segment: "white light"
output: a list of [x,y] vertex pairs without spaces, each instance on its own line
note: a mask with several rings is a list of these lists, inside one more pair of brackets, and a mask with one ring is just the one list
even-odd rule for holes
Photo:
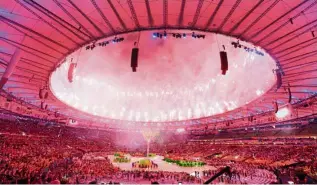
[[76,101],[73,105],[73,107],[77,108],[78,106],[78,102]]
[[290,113],[289,109],[286,107],[279,109],[277,113],[276,112],[275,116],[280,119],[287,117]]
[[259,96],[263,94],[263,91],[258,89],[257,91],[256,89],[256,94]]
[[[151,65],[144,66],[147,73],[136,75],[130,75],[121,67],[126,66],[123,61],[126,61],[126,57],[119,54],[125,47],[110,46],[104,53],[97,50],[88,52],[82,51],[80,55],[76,52],[68,56],[67,62],[62,64],[60,68],[53,72],[50,80],[50,84],[55,95],[64,102],[92,114],[98,114],[105,118],[110,118],[128,121],[133,121],[137,120],[146,122],[155,120],[159,120],[163,122],[176,121],[180,121],[202,117],[207,117],[243,106],[245,102],[250,102],[271,88],[275,83],[275,76],[271,73],[271,69],[275,67],[275,61],[270,57],[257,57],[243,51],[237,50],[228,53],[229,57],[235,57],[235,61],[231,65],[236,70],[231,71],[225,76],[219,74],[219,66],[214,66],[214,70],[209,71],[204,69],[212,69],[213,64],[209,63],[210,58],[219,54],[216,50],[200,50],[201,54],[196,56],[194,60],[189,60],[182,65],[178,65],[189,57],[191,53],[184,53],[180,57],[177,53],[185,51],[186,45],[171,44],[165,43],[171,48],[176,51],[171,53],[167,50],[159,51],[164,57],[148,57],[145,62],[152,62],[159,65],[155,66]],[[70,63],[70,57],[75,57],[78,64],[77,69],[79,73],[75,74],[73,83],[68,83],[67,76]],[[215,35],[211,34],[209,42],[196,44],[190,47],[192,52],[199,51],[198,46],[203,48],[204,44],[209,45],[211,40],[215,39]],[[107,55],[107,63],[98,62]],[[101,109],[102,105],[106,105],[108,112]],[[161,72],[164,67],[169,70],[163,74]],[[127,111],[122,111],[120,107],[127,107]],[[113,69],[122,69],[119,74]],[[217,44],[213,42],[212,47],[217,48]],[[129,110],[133,110],[132,116],[129,116]],[[161,46],[153,44],[154,49]],[[255,46],[251,44],[247,47],[254,48]],[[261,61],[261,68],[256,67]],[[224,41],[228,38],[218,38]],[[248,70],[253,73],[243,73]],[[237,77],[241,78],[246,80],[237,80]],[[254,56],[256,61],[251,61]],[[98,109],[92,108],[98,105]],[[115,112],[112,116],[111,111]],[[145,37],[144,43],[147,42]],[[162,60],[167,61],[162,63]],[[176,110],[175,113],[171,110]],[[75,111],[70,114],[75,114]]]

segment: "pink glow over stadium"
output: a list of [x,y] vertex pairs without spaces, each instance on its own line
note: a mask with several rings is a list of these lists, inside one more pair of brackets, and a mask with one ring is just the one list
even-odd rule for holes
[[[132,73],[130,65],[131,49],[138,38],[139,32],[130,33],[122,36],[125,40],[119,43],[112,43],[104,47],[97,47],[93,50],[86,50],[85,46],[68,56],[65,61],[51,76],[51,89],[56,97],[72,107],[91,114],[108,118],[131,121],[153,122],[186,120],[215,115],[238,108],[256,99],[270,89],[276,83],[275,75],[272,71],[275,67],[275,61],[267,54],[261,56],[251,52],[247,52],[243,49],[236,49],[231,44],[232,38],[217,34],[207,34],[205,39],[193,39],[189,30],[186,38],[177,39],[170,36],[165,39],[158,39],[152,38],[153,31],[141,32],[139,46],[140,50],[139,57],[139,66],[136,73]],[[219,49],[223,51],[223,45],[227,51],[230,62],[230,68],[226,75],[221,75]],[[67,78],[68,69],[72,59],[77,65],[73,83],[69,82]],[[248,43],[242,43],[251,48],[255,47]]]
[[226,184],[317,184],[317,0],[0,0],[0,184]]

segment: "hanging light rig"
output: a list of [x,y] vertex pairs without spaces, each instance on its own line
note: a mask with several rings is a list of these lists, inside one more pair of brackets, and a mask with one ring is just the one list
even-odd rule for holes
[[111,43],[115,44],[124,41],[124,38],[122,37],[114,37],[113,39],[107,40],[102,41],[97,43],[95,42],[93,42],[93,43],[86,46],[86,50],[92,50],[98,46],[99,47],[104,47],[110,44]]
[[189,33],[181,33],[173,32],[169,32],[163,31],[165,32],[154,32],[152,35],[152,37],[156,39],[156,38],[161,39],[165,39],[170,35],[174,38],[179,39],[183,39],[187,38],[187,35],[192,35],[190,36],[194,39],[205,39],[205,35],[201,34],[196,34],[195,32]]

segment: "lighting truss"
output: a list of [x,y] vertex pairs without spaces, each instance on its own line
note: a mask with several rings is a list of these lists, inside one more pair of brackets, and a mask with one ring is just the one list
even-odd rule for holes
[[100,46],[103,47],[111,43],[118,43],[124,41],[124,39],[125,38],[121,37],[120,38],[114,37],[114,39],[107,40],[100,42],[97,43],[95,42],[92,44],[86,46],[86,50],[90,50],[88,49],[93,50],[96,46]]
[[205,35],[203,34],[196,34],[195,32],[189,33],[183,33],[169,32],[163,31],[165,32],[154,32],[152,35],[153,38],[165,39],[169,36],[171,36],[178,39],[181,38],[179,39],[183,38],[187,38],[188,35],[192,35],[190,36],[195,39],[201,39],[199,38],[205,39]]
[[260,51],[255,48],[251,48],[240,44],[238,40],[237,42],[231,42],[231,43],[234,47],[235,48],[242,48],[246,51],[249,52],[253,52],[258,55],[263,56],[264,56],[264,53]]

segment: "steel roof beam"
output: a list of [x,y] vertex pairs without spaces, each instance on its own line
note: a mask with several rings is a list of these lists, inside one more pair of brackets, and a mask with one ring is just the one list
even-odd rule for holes
[[[302,35],[310,31],[316,27],[317,27],[317,24],[313,26],[308,28],[307,29],[303,31],[298,34],[297,34],[289,39],[281,43],[280,43],[277,45],[269,49],[271,51],[279,47],[280,47],[285,44],[291,41],[296,38],[297,38]],[[268,45],[270,44],[268,44],[263,47],[266,47]],[[275,40],[271,41],[274,42],[274,41]]]
[[312,84],[307,84],[309,85],[289,85],[291,86],[287,85],[281,87],[287,87],[285,88],[289,87],[293,87],[295,88],[299,87],[297,88],[308,87],[316,87],[317,89],[317,83],[316,85]]
[[259,16],[248,26],[239,34],[239,37],[241,37],[246,33],[256,24],[265,16],[268,12],[278,4],[278,2],[282,1],[280,0],[275,0],[263,13]]
[[267,25],[265,27],[258,31],[256,33],[249,37],[250,41],[251,40],[255,37],[259,35],[264,31],[273,25],[286,16],[293,11],[300,7],[304,4],[310,1],[305,1],[307,0],[303,1],[299,4],[296,6],[292,8],[288,11],[276,19],[274,19],[274,21]]
[[291,73],[288,74],[283,77],[283,80],[286,79],[297,77],[303,75],[305,75],[311,73],[317,73],[317,70],[315,69],[311,70],[307,70],[299,72]]
[[18,26],[32,33],[49,41],[69,51],[70,51],[70,47],[69,49],[68,47],[57,42],[39,33],[23,25],[16,22],[1,15],[0,14],[0,18],[2,21],[6,21]]
[[42,59],[53,64],[54,64],[56,63],[52,61],[47,59],[32,52],[26,50],[21,47],[16,45],[17,44],[13,44],[8,41],[4,40],[1,40],[9,44],[10,45],[14,46],[14,47],[18,48],[23,51],[30,54]]
[[[53,0],[58,7],[75,22],[79,25],[79,29],[78,27],[77,29],[82,33],[91,39],[92,38],[96,37],[86,28],[71,14],[64,8],[62,4],[60,4],[57,0]],[[82,29],[87,33],[85,33],[81,31],[80,30],[80,28],[84,28]]]
[[303,49],[306,49],[311,46],[317,43],[317,41],[313,42],[309,44],[302,46],[301,47],[296,49],[297,50],[293,50],[289,52],[282,55],[274,55],[279,58],[279,59],[294,53],[295,52],[297,52]]
[[302,61],[307,58],[312,57],[317,55],[315,53],[311,53],[313,54],[310,54],[306,56],[300,58],[289,62],[282,65],[282,67],[286,66],[293,63],[300,61]]
[[195,13],[191,26],[193,28],[194,28],[198,20],[201,10],[202,6],[204,2],[204,0],[199,0]]
[[65,33],[60,30],[55,26],[50,23],[44,19],[32,10],[18,0],[14,0],[27,10],[39,19],[45,23],[49,26],[54,30],[61,34],[62,35],[66,38],[71,41],[78,46],[79,46],[79,42],[76,41],[69,36],[65,34]]
[[[287,33],[288,34],[283,34],[283,36],[277,38],[266,44],[265,45],[264,47],[266,47],[286,37],[290,35],[291,35],[297,31],[302,29],[312,24],[317,22],[317,19],[316,19],[312,21],[292,31]],[[312,27],[308,29],[307,30],[306,32],[311,30],[313,28],[317,26],[317,24]]]
[[280,62],[287,61],[301,57],[308,55],[317,53],[317,50],[314,50],[312,51],[298,55],[297,55],[293,57],[288,58],[283,60],[280,60]]
[[19,91],[18,94],[31,94],[38,95],[38,92],[31,92]]
[[21,47],[10,43],[10,42],[2,40],[3,41],[17,48],[18,48],[26,53],[28,53],[36,57],[41,58],[41,59],[51,63],[54,64],[55,64],[55,63],[49,60],[38,55],[34,53],[21,48]]
[[[10,82],[22,84],[31,85],[33,87],[37,86],[41,87],[41,83],[40,82],[36,83],[34,83],[28,82],[30,83],[23,81],[18,81],[10,79],[7,81]],[[31,94],[39,94],[37,93],[33,92],[35,93],[28,93]]]
[[163,23],[165,28],[167,28],[168,24],[168,1],[167,0],[163,0]]
[[[48,74],[49,76],[49,71],[42,71],[44,72],[40,71],[37,71],[22,67],[16,66],[16,69],[26,72],[39,76],[46,78],[47,76]],[[42,76],[43,75],[45,76]]]
[[136,27],[138,28],[136,29],[140,29],[141,26],[140,26],[137,15],[136,16],[136,12],[134,8],[133,3],[131,0],[127,0],[128,5],[132,16],[132,18]]
[[[292,80],[285,80],[285,83],[291,83],[300,81],[307,80],[317,79],[317,76],[313,77],[305,78],[301,78]],[[307,93],[309,93],[308,91]]]
[[185,10],[186,0],[182,0],[180,11],[178,19],[178,26],[180,26],[180,28],[183,24],[184,10]]
[[11,89],[20,89],[33,90],[38,91],[38,89],[28,88],[30,87],[16,86],[9,86],[11,87],[6,87],[4,88]]
[[[317,64],[317,63],[316,59],[315,61],[307,62],[295,65],[289,67],[283,68],[284,72],[288,72],[291,71],[296,70],[299,68],[297,67],[302,67],[306,66],[313,65]],[[294,68],[296,69],[291,69]]]
[[[84,33],[79,30],[75,27],[66,21],[50,11],[39,4],[32,0],[22,0],[32,6],[34,8],[46,15],[48,17],[56,22],[73,34],[78,38],[82,40],[82,41],[86,41],[87,40],[75,32],[71,29],[70,30],[69,26],[77,31],[80,31],[83,35]],[[64,25],[65,23],[67,26]],[[85,36],[87,36],[86,34]],[[89,36],[88,37],[89,39]]]
[[153,27],[154,21],[151,11],[149,0],[145,0],[146,7],[148,19],[148,24],[151,26],[149,27]]
[[296,48],[297,47],[301,47],[299,46],[306,43],[317,39],[317,37],[311,39],[298,43],[296,43],[296,44],[289,47],[276,52],[273,52],[272,55],[277,55],[286,51],[290,49]]
[[25,35],[41,44],[47,47],[60,54],[64,55],[66,54],[62,52],[53,47],[52,46],[45,43],[29,34],[28,34],[25,32],[21,30],[15,26],[14,26],[11,24],[5,21],[1,21],[4,23],[16,30],[24,35]]
[[72,0],[68,0],[68,2],[82,15],[95,29],[102,35],[100,36],[104,36],[104,33],[92,20],[79,8],[77,6]]
[[121,25],[125,32],[126,31],[128,30],[125,23],[124,22],[117,11],[113,4],[111,0],[107,0],[107,1],[110,6],[112,10],[115,14]]
[[204,30],[207,30],[212,23],[217,13],[222,5],[224,1],[225,0],[220,0],[220,1],[217,6],[215,10],[213,12],[211,16],[206,24],[204,28]]
[[5,38],[0,36],[0,39],[3,40],[10,42],[11,42],[18,45],[29,49],[37,52],[46,56],[56,59],[58,59],[58,57],[56,57],[47,53],[41,51],[28,46],[21,43],[19,43],[10,39]]
[[[255,42],[256,46],[257,45],[263,41],[265,39],[266,39],[271,36],[275,33],[276,33],[280,30],[285,26],[291,22],[288,20],[280,26],[275,29],[269,33],[267,34],[261,39]],[[317,1],[315,1],[307,7],[302,11],[297,14],[293,17],[291,18],[294,20],[299,17],[312,7],[316,5],[317,3]]]
[[46,69],[44,68],[39,66],[46,66],[44,65],[39,64],[41,63],[34,62],[35,64],[30,63],[25,60],[21,57],[20,62],[23,63],[24,63],[33,67],[44,70],[50,71],[51,69],[51,67],[47,67],[50,69]]
[[254,13],[252,12],[261,5],[264,1],[265,0],[259,0],[257,4],[255,6],[254,5],[252,9],[248,11],[246,15],[238,22],[232,27],[228,33],[228,35],[229,35],[235,31],[242,23],[242,22],[252,14],[250,13]]
[[115,34],[116,32],[109,20],[107,18],[102,11],[98,5],[95,0],[91,0],[92,3],[100,15],[102,17],[104,21],[110,29],[112,32],[113,33]]
[[241,2],[243,0],[236,0],[235,4],[233,6],[222,22],[218,28],[217,27],[217,32],[222,31],[222,29],[226,23],[232,15]]

